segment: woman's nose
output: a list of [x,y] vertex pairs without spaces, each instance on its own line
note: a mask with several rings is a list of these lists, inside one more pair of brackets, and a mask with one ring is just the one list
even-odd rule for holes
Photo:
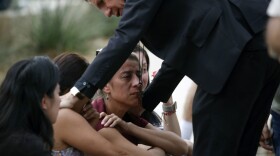
[[132,79],[133,83],[132,81],[133,85],[133,86],[142,87],[142,80],[140,76],[139,78],[139,76],[135,74],[133,77],[133,81]]

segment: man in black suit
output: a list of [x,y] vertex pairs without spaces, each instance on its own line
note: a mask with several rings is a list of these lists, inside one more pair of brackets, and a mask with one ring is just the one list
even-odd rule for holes
[[77,97],[86,99],[91,98],[98,88],[103,88],[126,59],[140,40],[154,54],[164,60],[161,68],[151,84],[143,94],[143,106],[148,110],[152,111],[161,100],[166,102],[182,78],[186,75],[199,85],[194,99],[193,112],[194,144],[194,156],[234,156],[238,155],[255,156],[262,128],[268,115],[272,99],[277,88],[280,78],[280,69],[278,63],[268,57],[263,37],[267,17],[265,13],[269,0],[146,0],[87,0],[98,8],[107,16],[122,16],[114,35],[110,40],[108,44],[95,59],[67,96],[64,97],[62,104],[73,104],[80,101]]

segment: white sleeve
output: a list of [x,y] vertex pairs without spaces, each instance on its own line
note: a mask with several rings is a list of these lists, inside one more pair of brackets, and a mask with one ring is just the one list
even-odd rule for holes
[[268,8],[267,13],[270,17],[280,17],[280,0],[271,0],[271,1]]

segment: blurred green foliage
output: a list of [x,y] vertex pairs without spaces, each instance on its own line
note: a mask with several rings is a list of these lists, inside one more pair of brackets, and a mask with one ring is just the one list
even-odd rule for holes
[[112,35],[113,31],[116,27],[118,20],[117,18],[105,18],[95,7],[85,6],[81,4],[79,5],[68,3],[62,6],[58,5],[54,10],[44,7],[42,8],[41,13],[33,18],[31,34],[32,44],[36,51],[40,52],[51,51],[78,51],[83,52],[87,51],[90,46],[88,46],[88,41],[92,41],[90,40],[101,37],[107,37]]
[[[95,45],[94,41],[103,38],[107,38],[112,35],[117,25],[119,18],[115,17],[107,18],[96,8],[87,4],[84,0],[67,0],[66,4],[57,5],[56,7],[47,7],[42,5],[40,10],[36,12],[23,12],[21,8],[14,7],[9,10],[4,12],[0,12],[0,74],[6,71],[6,68],[19,59],[36,55],[48,55],[52,57],[64,51],[70,51],[79,52],[85,54],[101,47]],[[42,3],[47,1],[38,1]]]

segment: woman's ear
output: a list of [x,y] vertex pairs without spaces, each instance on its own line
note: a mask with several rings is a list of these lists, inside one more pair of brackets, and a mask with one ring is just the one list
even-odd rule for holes
[[44,111],[45,110],[47,109],[46,96],[45,94],[43,98],[42,97],[41,106]]

